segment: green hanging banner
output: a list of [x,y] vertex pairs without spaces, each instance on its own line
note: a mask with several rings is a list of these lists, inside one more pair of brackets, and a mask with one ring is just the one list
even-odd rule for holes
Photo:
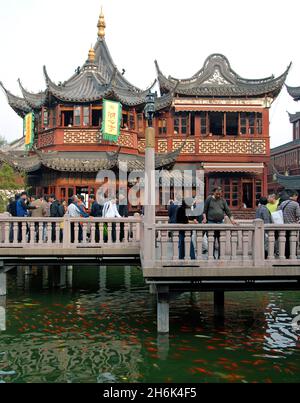
[[102,134],[104,140],[111,141],[117,143],[120,135],[121,124],[122,118],[122,107],[121,103],[107,100],[103,100],[103,113]]

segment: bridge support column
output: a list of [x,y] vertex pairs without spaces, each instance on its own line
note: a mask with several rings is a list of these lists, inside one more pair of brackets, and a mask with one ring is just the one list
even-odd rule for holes
[[156,289],[156,285],[154,284],[150,284],[149,289],[150,295],[156,295],[157,291]]
[[64,289],[65,287],[66,289],[66,278],[67,270],[67,266],[61,266],[60,269],[60,285],[59,283],[60,288]]
[[225,310],[224,311],[225,301],[225,295],[224,291],[215,291],[214,294],[214,312],[215,318],[224,318]]
[[70,287],[70,290],[73,286],[73,266],[68,266],[67,269],[67,285],[69,289]]
[[104,291],[106,290],[107,278],[107,267],[105,266],[101,266],[99,269],[99,292]]
[[170,347],[169,334],[159,334],[157,340],[158,356],[160,360],[167,360],[169,352]]
[[4,296],[0,296],[0,331],[6,331],[6,297]]
[[48,289],[49,287],[49,267],[47,266],[43,266],[42,271],[42,281],[43,289]]
[[164,334],[169,333],[169,299],[170,301],[169,293],[169,287],[167,286],[158,286],[157,289],[157,327],[158,333]]
[[7,294],[7,275],[5,271],[3,266],[1,267],[0,265],[0,297],[8,295]]
[[24,269],[25,276],[30,276],[31,274],[31,270],[30,266],[25,266]]
[[125,269],[125,286],[126,290],[130,291],[131,289],[131,268],[130,266],[126,266]]
[[24,268],[20,266],[18,266],[17,269],[17,287],[21,289],[24,287]]

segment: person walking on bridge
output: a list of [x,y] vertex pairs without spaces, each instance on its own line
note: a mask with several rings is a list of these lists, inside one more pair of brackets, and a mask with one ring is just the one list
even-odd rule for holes
[[[297,191],[291,191],[289,200],[284,201],[279,207],[279,211],[280,209],[283,213],[283,216],[284,224],[299,224],[300,220],[300,206],[298,202],[297,202],[299,195]],[[291,231],[286,231],[286,243],[285,254],[287,259],[291,258],[290,257],[290,239]]]
[[[204,205],[203,218],[202,224],[224,224],[225,216],[227,216],[230,220],[233,225],[237,225],[236,221],[234,220],[232,212],[230,210],[228,205],[226,201],[223,197],[223,191],[221,187],[213,188],[213,194],[207,198]],[[215,231],[214,236],[214,256],[216,260],[217,258],[215,253],[216,251],[216,245],[217,241],[220,246],[220,231]]]

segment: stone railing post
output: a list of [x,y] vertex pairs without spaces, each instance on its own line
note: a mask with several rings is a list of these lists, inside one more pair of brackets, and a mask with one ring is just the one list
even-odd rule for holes
[[254,267],[264,266],[265,262],[265,253],[264,238],[265,232],[264,223],[262,220],[258,219],[254,221],[254,228],[255,226],[254,233],[253,252]]
[[156,195],[155,172],[155,129],[152,127],[148,127],[145,134],[146,140],[145,165],[145,194],[144,217],[144,243],[142,246],[143,250],[144,262],[147,267],[154,267],[155,261],[155,241],[156,231],[155,227],[156,223]]
[[71,244],[71,230],[70,221],[69,217],[64,217],[64,219],[63,224],[64,222],[63,229],[63,247],[65,248],[69,248]]

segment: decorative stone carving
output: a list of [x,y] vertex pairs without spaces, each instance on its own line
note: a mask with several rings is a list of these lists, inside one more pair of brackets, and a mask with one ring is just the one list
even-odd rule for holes
[[208,84],[225,85],[230,85],[230,83],[222,76],[218,67],[216,67],[214,72],[212,76],[203,83],[204,84]]

